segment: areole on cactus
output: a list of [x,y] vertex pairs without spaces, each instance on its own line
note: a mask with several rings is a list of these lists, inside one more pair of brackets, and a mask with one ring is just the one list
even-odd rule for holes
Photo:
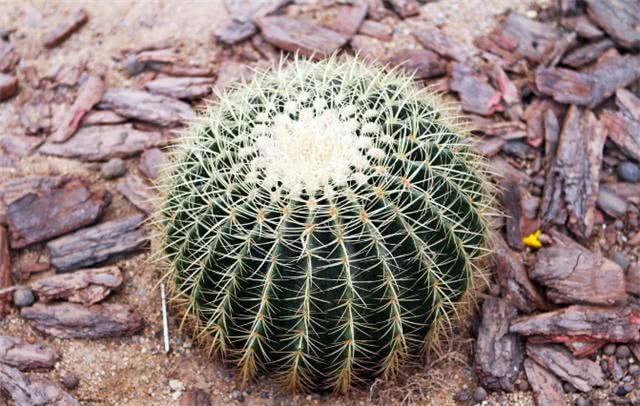
[[292,390],[327,389],[346,391],[353,383],[364,382],[378,375],[392,376],[405,364],[427,350],[458,309],[478,272],[478,260],[487,248],[490,201],[480,160],[470,151],[453,111],[427,90],[416,85],[410,77],[354,58],[333,58],[317,63],[296,58],[275,68],[257,73],[251,81],[221,94],[186,134],[166,175],[157,241],[169,271],[167,275],[176,300],[197,336],[207,342],[211,351],[237,366],[245,380],[264,372],[274,375]]

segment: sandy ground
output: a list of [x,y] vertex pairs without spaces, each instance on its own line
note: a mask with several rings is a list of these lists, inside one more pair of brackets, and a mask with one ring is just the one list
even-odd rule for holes
[[[428,371],[409,372],[404,385],[376,383],[373,388],[355,390],[347,397],[313,395],[287,396],[280,393],[269,380],[261,380],[241,391],[232,371],[207,358],[206,353],[194,345],[187,334],[178,330],[178,317],[172,313],[170,323],[172,352],[165,354],[162,350],[162,334],[157,270],[147,261],[148,253],[117,261],[125,275],[125,287],[110,298],[110,302],[130,304],[143,314],[147,325],[142,335],[129,338],[95,341],[50,339],[34,331],[14,313],[0,323],[0,333],[23,337],[58,348],[64,356],[54,371],[37,373],[58,382],[65,373],[76,373],[80,379],[80,386],[72,392],[84,405],[175,405],[184,390],[198,387],[208,392],[214,405],[244,402],[253,405],[316,404],[347,405],[372,403],[391,404],[454,404],[453,395],[463,389],[471,390],[475,387],[473,375],[467,365],[471,342],[465,327],[455,340],[456,345]],[[134,0],[53,1],[49,0],[0,0],[0,28],[16,30],[11,39],[22,59],[18,69],[22,85],[18,96],[0,106],[0,134],[22,134],[17,114],[19,105],[37,96],[23,76],[26,67],[34,67],[40,77],[55,72],[63,65],[86,64],[86,71],[106,71],[108,86],[131,85],[131,80],[123,74],[121,64],[115,59],[123,48],[132,48],[165,40],[181,44],[181,53],[201,61],[211,59],[220,50],[211,37],[212,31],[229,18],[221,0],[202,1]],[[531,14],[533,1],[507,0],[441,0],[423,5],[421,18],[395,27],[399,33],[407,34],[409,26],[438,27],[469,46],[473,37],[492,28],[498,15],[509,8]],[[88,179],[98,188],[114,190],[115,183],[102,180],[92,164],[36,155],[22,161],[16,170],[0,172],[0,179],[30,174],[74,174]],[[44,50],[40,40],[66,13],[82,5],[90,15],[89,23],[60,46],[52,50]],[[115,192],[113,201],[104,219],[116,218],[136,210]],[[41,245],[12,255],[15,265],[46,255]],[[490,404],[533,404],[528,393],[490,399]],[[137,172],[137,158],[128,160],[129,171]],[[62,102],[53,105],[54,111],[71,102],[62,96]]]

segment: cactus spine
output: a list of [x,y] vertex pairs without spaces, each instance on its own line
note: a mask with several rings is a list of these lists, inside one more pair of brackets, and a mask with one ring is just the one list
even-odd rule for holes
[[210,350],[238,367],[244,380],[265,372],[276,374],[291,390],[328,389],[346,391],[353,383],[364,382],[376,375],[391,375],[426,349],[457,310],[459,302],[471,286],[478,259],[487,245],[489,200],[480,163],[463,141],[464,134],[450,110],[428,91],[415,85],[411,78],[356,59],[331,58],[320,63],[297,59],[255,76],[253,80],[222,95],[188,131],[166,179],[164,202],[159,216],[161,248],[168,267],[175,300],[181,304],[185,318],[193,323],[195,333],[209,343]]

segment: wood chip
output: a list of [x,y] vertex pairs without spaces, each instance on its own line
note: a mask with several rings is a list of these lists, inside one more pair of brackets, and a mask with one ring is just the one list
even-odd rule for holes
[[552,372],[562,380],[570,383],[577,389],[584,392],[588,392],[595,387],[600,387],[605,385],[605,377],[599,365],[595,362],[588,359],[576,359],[566,350],[560,346],[552,345],[539,345],[528,343],[526,349],[527,356],[540,365]]
[[547,110],[544,114],[545,159],[546,165],[545,172],[545,181],[542,199],[540,205],[540,219],[543,226],[549,224],[564,225],[566,221],[567,215],[565,204],[562,194],[562,178],[558,176],[559,170],[556,163],[557,147],[559,140],[560,129],[557,117],[552,110]]
[[28,194],[10,204],[7,211],[7,221],[9,226],[11,246],[14,249],[19,249],[35,243],[45,241],[93,223],[100,216],[111,201],[110,193],[102,191],[91,191],[82,180],[71,180],[57,188],[42,196],[35,194]]
[[18,90],[18,79],[14,76],[9,75],[0,73],[0,102],[10,98],[16,94]]
[[263,36],[268,42],[279,48],[292,52],[298,52],[301,56],[320,58],[330,55],[346,44],[348,37],[337,32],[322,27],[306,20],[285,16],[262,17],[257,22]]
[[13,71],[19,62],[19,58],[15,51],[14,46],[8,41],[0,39],[0,73],[9,73]]
[[502,237],[496,236],[492,255],[490,260],[498,283],[504,292],[504,296],[521,312],[526,313],[531,313],[537,310],[548,310],[549,308],[544,298],[533,284],[532,284],[524,267],[522,257],[510,249]]
[[561,25],[570,31],[575,31],[579,37],[589,40],[592,40],[602,38],[604,34],[596,25],[592,23],[590,19],[585,15],[579,15],[575,16],[565,17],[561,19]]
[[436,30],[420,30],[422,31],[413,32],[413,35],[422,46],[437,53],[442,56],[449,58],[458,62],[467,62],[471,57],[465,48],[440,31]]
[[60,358],[60,353],[55,349],[51,347],[42,345],[31,344],[19,338],[4,335],[0,335],[0,363],[16,368],[22,371],[37,369],[48,369],[53,368],[55,364]]
[[523,351],[521,342],[516,334],[509,333],[508,327],[510,322],[517,316],[517,311],[508,300],[493,297],[489,297],[483,302],[481,323],[479,328],[475,354],[475,369],[483,386],[495,390],[512,391],[514,382],[520,372],[523,359]]
[[21,157],[24,157],[32,154],[35,150],[44,140],[43,138],[37,137],[17,135],[12,135],[3,135],[0,139],[0,147],[10,154]]
[[144,230],[140,227],[144,217],[140,215],[133,215],[128,217],[110,221],[77,231],[49,242],[47,246],[51,254],[51,264],[59,271],[64,272],[100,263],[115,255],[127,254],[138,250],[146,244],[146,238]]
[[580,304],[611,305],[624,302],[627,298],[624,271],[616,263],[586,249],[565,235],[558,233],[553,233],[554,245],[540,249],[537,253],[535,265],[529,269],[529,276],[536,282],[545,287],[547,298],[556,304]]
[[506,216],[506,240],[510,247],[520,251],[524,249],[524,245],[522,239],[523,236],[520,229],[521,211],[522,190],[517,179],[504,178],[503,187],[503,191],[500,197]]
[[640,341],[640,312],[629,307],[601,307],[581,305],[573,305],[565,308],[531,316],[520,317],[511,324],[510,331],[519,334],[529,336],[540,336],[545,340],[557,342],[567,342],[573,339],[578,338],[585,342],[620,342],[624,343]]
[[627,271],[626,282],[627,288],[627,292],[636,296],[640,296],[640,266],[637,264],[632,264]]
[[160,175],[162,170],[169,162],[169,161],[165,153],[161,150],[157,148],[154,148],[147,150],[140,156],[139,170],[146,176],[151,179],[157,179]]
[[117,266],[89,269],[83,269],[68,273],[41,278],[30,284],[31,289],[37,294],[39,301],[48,302],[60,299],[83,304],[88,306],[99,302],[106,298],[113,291],[120,287],[123,281],[123,277],[120,269]]
[[368,11],[368,6],[365,4],[356,4],[352,5],[347,5],[339,6],[336,13],[328,21],[325,26],[330,29],[346,36],[350,38],[357,33],[363,23]]
[[254,35],[257,31],[254,19],[271,14],[291,2],[291,0],[246,0],[241,2],[225,1],[225,5],[231,16],[231,21],[216,31],[215,36],[222,42],[228,45],[233,45],[245,40]]
[[21,317],[27,320],[37,330],[48,335],[59,338],[78,338],[95,339],[133,335],[141,331],[144,323],[142,318],[131,306],[120,304],[96,304],[88,307],[73,303],[45,304],[37,303],[32,306],[21,309]]
[[589,17],[601,27],[623,47],[640,49],[640,30],[637,29],[640,25],[640,3],[636,0],[619,0],[613,1],[591,0],[586,0],[587,6],[587,10]]
[[445,75],[447,70],[446,62],[435,53],[427,50],[417,50],[405,49],[394,53],[388,62],[390,66],[398,66],[409,75],[414,75],[414,79],[421,80]]
[[189,99],[187,100],[199,99],[210,94],[212,90],[215,78],[211,77],[161,77],[145,83],[145,88],[152,93],[159,94],[178,99]]
[[0,364],[0,393],[5,394],[11,399],[14,405],[19,406],[34,406],[38,405],[57,406],[80,406],[80,404],[76,399],[48,380],[37,377],[29,377],[18,370],[9,366]]
[[[11,260],[9,248],[9,241],[7,229],[4,226],[0,225],[0,289],[4,289],[9,287],[12,285],[11,270]],[[0,294],[0,320],[8,313],[9,307],[9,303],[11,299],[11,294],[9,291],[8,293]]]
[[0,215],[1,223],[7,222],[5,218],[7,208],[11,203],[29,194],[37,194],[41,196],[46,194],[60,185],[68,181],[69,178],[60,176],[48,176],[33,175],[29,176],[17,177],[0,183]]
[[71,107],[64,114],[56,126],[56,131],[47,140],[54,142],[63,142],[70,138],[77,130],[84,115],[92,109],[95,105],[99,103],[103,96],[105,88],[104,82],[100,77],[92,75],[88,77],[84,84],[80,88],[75,101]]
[[545,406],[548,405],[561,405],[566,403],[566,401],[561,381],[553,374],[546,369],[528,358],[524,362],[524,368],[527,378],[532,390],[537,405]]
[[351,40],[350,44],[352,49],[360,56],[369,60],[375,61],[379,61],[385,58],[386,52],[384,44],[380,41],[374,38],[362,35],[355,35]]
[[165,96],[134,89],[117,88],[107,90],[104,95],[99,105],[100,108],[111,110],[122,116],[159,125],[164,127],[171,126],[177,126],[186,123],[195,118],[195,114],[190,105],[176,99]]
[[556,46],[562,46],[560,39],[561,35],[555,27],[547,23],[536,21],[516,13],[510,13],[504,21],[501,28],[504,37],[510,38],[516,45],[514,53],[525,58],[534,63],[540,63],[553,53]]
[[640,123],[626,117],[620,112],[614,112],[610,110],[603,110],[600,116],[600,119],[606,128],[610,140],[617,145],[624,154],[636,160],[640,160],[640,135]]
[[116,124],[120,124],[126,122],[127,120],[124,116],[119,115],[112,111],[106,110],[92,110],[83,116],[81,124],[84,126],[99,125]]
[[386,2],[390,4],[395,13],[403,19],[409,17],[414,16],[419,14],[419,6],[416,0],[386,0]]
[[251,37],[257,32],[257,28],[252,21],[243,21],[232,18],[230,22],[219,29],[215,32],[215,36],[222,42],[228,45],[233,45],[243,41]]
[[459,94],[462,104],[462,110],[484,116],[491,115],[500,108],[501,93],[493,88],[488,82],[487,78],[480,75],[468,66],[461,63],[454,63],[451,75],[450,88]]
[[44,46],[47,48],[52,48],[57,46],[63,42],[86,23],[89,17],[87,13],[84,9],[80,9],[73,12],[63,21],[44,37]]
[[393,27],[382,23],[371,20],[365,20],[360,27],[359,32],[360,34],[376,38],[382,41],[390,41],[393,37]]
[[614,42],[607,38],[578,48],[569,53],[562,59],[562,63],[571,67],[578,68],[593,62],[597,60],[603,53],[614,46]]
[[169,141],[160,133],[135,130],[129,125],[106,125],[102,126],[81,127],[73,137],[63,143],[45,143],[38,149],[41,154],[80,159],[86,161],[103,161],[118,157],[125,158],[138,154],[148,148],[166,145]]
[[133,174],[129,174],[119,180],[117,186],[117,190],[128,200],[135,206],[147,215],[151,214],[155,208],[155,201],[157,198],[152,188],[144,182],[142,178]]
[[629,118],[638,122],[640,122],[640,97],[638,97],[628,90],[624,89],[618,89],[616,92],[616,104],[622,113],[624,115]]
[[198,389],[190,389],[184,393],[181,397],[179,406],[211,406],[208,394],[204,390]]

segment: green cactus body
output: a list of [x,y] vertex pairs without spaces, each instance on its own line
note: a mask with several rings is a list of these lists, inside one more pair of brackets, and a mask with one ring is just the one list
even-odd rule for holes
[[332,58],[323,62],[296,61],[256,75],[252,81],[224,93],[190,129],[169,171],[160,219],[160,239],[175,297],[199,337],[208,341],[212,352],[237,365],[245,380],[263,372],[276,375],[292,390],[327,389],[346,391],[351,385],[381,374],[393,375],[400,366],[418,356],[456,312],[464,294],[470,289],[477,263],[487,244],[489,200],[481,166],[462,139],[464,134],[437,97],[413,83],[412,78],[354,59]]

